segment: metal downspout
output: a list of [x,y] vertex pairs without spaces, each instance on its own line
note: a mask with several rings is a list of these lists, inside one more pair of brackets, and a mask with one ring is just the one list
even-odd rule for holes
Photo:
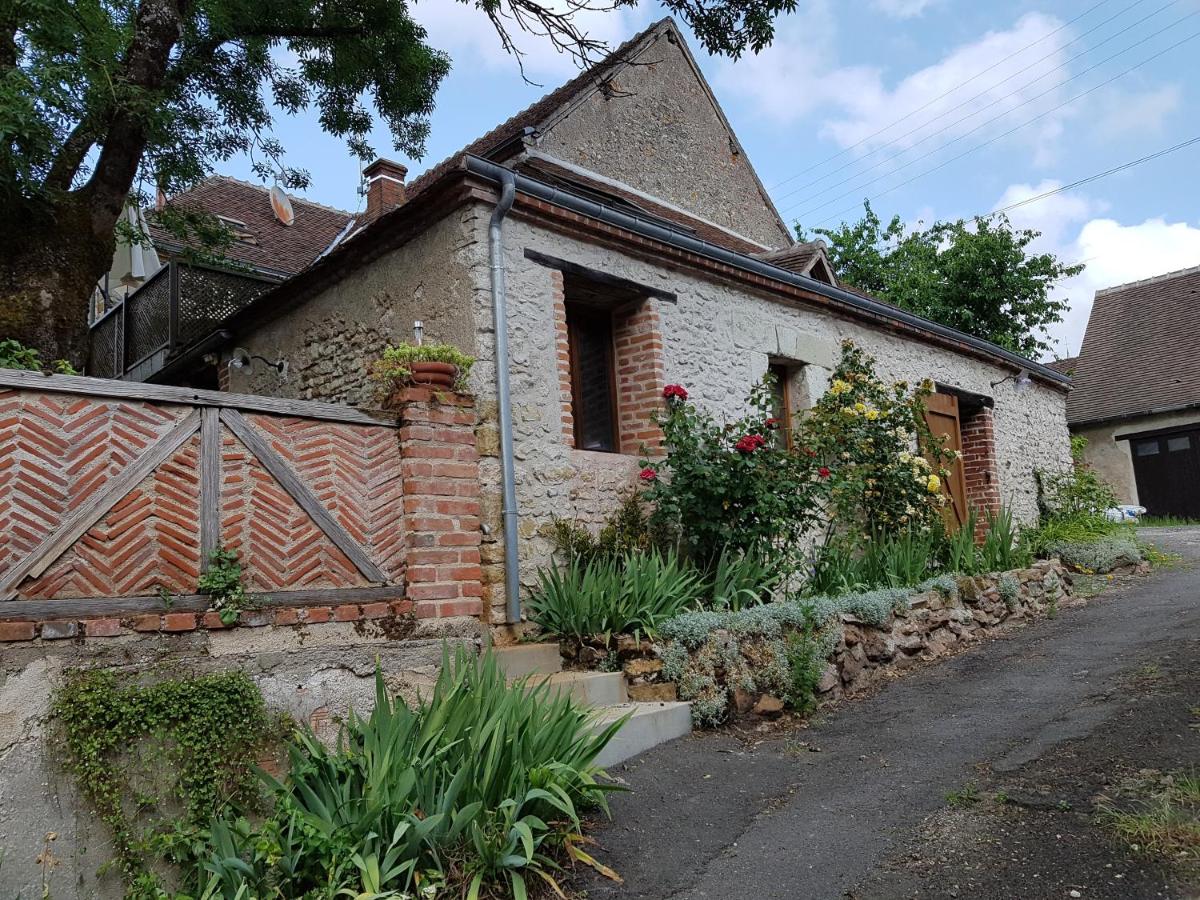
[[489,244],[490,274],[495,336],[502,489],[502,517],[505,569],[506,614],[508,623],[519,623],[521,618],[519,589],[518,510],[516,499],[507,318],[507,304],[502,240],[504,219],[512,207],[515,197],[515,175],[503,168],[496,177],[501,186],[500,196],[489,221]]

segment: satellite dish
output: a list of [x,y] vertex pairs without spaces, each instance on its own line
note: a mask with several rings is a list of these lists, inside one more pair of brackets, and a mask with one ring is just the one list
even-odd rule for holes
[[282,189],[277,185],[271,188],[269,193],[272,210],[276,220],[285,226],[291,226],[294,221],[295,214],[290,200]]

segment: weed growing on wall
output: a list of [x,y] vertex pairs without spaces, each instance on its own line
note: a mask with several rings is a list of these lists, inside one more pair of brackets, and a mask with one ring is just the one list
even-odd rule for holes
[[219,547],[210,552],[209,567],[199,578],[197,584],[198,593],[209,595],[213,608],[217,611],[222,623],[228,626],[236,622],[242,610],[250,607],[250,601],[243,584],[243,569],[236,550],[229,550]]
[[0,369],[16,369],[38,371],[47,370],[55,374],[70,375],[80,374],[67,360],[57,359],[48,364],[42,362],[38,350],[24,346],[19,341],[12,339],[2,339],[0,343]]
[[60,733],[64,765],[113,836],[114,865],[126,885],[128,898],[162,897],[156,859],[177,861],[187,856],[192,842],[207,831],[210,821],[232,803],[253,809],[260,794],[253,764],[280,732],[268,715],[257,687],[241,672],[182,677],[143,684],[105,669],[72,672],[54,696],[51,712]]

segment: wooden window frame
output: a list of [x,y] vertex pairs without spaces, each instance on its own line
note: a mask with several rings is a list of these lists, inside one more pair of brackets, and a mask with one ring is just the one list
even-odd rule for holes
[[[588,307],[579,303],[564,302],[566,317],[571,389],[573,435],[576,449],[598,452],[620,454],[621,448],[619,401],[616,380],[616,363],[617,353],[613,311]],[[607,366],[610,419],[610,448],[588,448],[583,445],[583,434],[585,415],[582,394],[582,382],[579,355],[579,342],[576,338],[577,329],[581,318],[607,322],[609,343]]]
[[804,364],[783,360],[773,360],[768,362],[768,373],[775,376],[779,384],[781,395],[783,416],[781,429],[784,435],[786,449],[790,451],[794,449],[794,433],[793,420],[797,412],[793,407],[792,381],[803,368]]

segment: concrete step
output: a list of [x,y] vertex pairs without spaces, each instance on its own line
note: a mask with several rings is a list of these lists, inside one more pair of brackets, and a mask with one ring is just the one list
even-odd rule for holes
[[531,684],[549,683],[551,693],[568,694],[578,705],[590,707],[600,707],[628,703],[625,677],[622,672],[563,671],[548,676],[534,675],[529,680]]
[[632,714],[597,759],[597,765],[610,766],[633,757],[660,744],[689,734],[693,730],[689,703],[680,701],[667,702],[633,702],[613,705],[601,708],[593,728],[600,729],[627,714]]
[[562,660],[557,643],[527,643],[493,647],[488,651],[493,654],[506,677],[511,680],[533,674],[552,675],[562,671]]

